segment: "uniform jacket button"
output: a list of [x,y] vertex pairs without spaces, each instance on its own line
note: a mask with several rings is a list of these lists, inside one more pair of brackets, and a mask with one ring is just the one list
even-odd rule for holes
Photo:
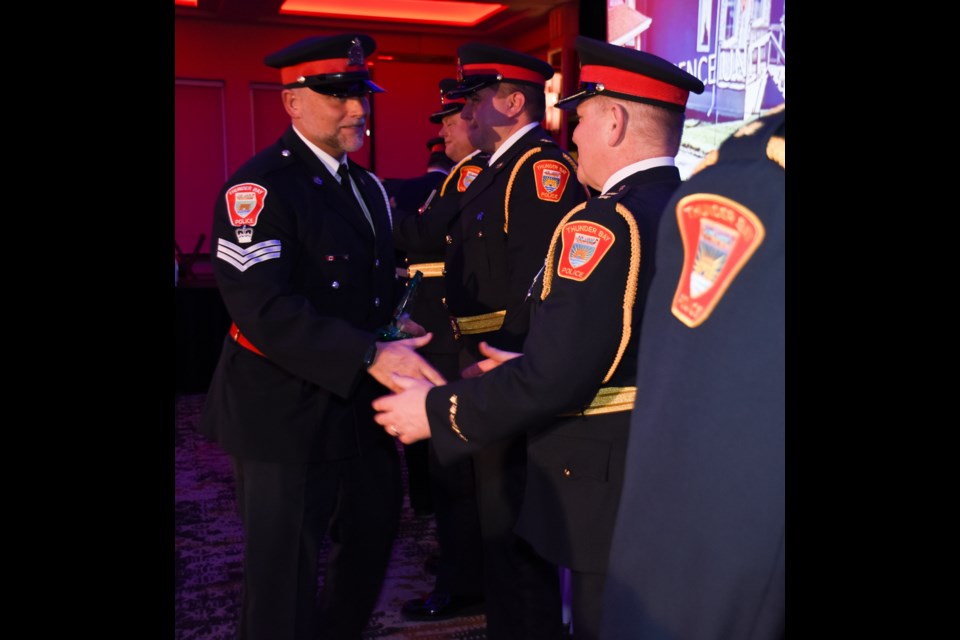
[[450,245],[453,241],[452,237],[449,234],[445,236],[445,240],[446,244]]
[[570,477],[572,476],[572,472],[569,468],[565,467],[564,467],[562,472],[565,478],[566,477]]
[[381,301],[379,297],[375,297],[374,301],[374,305],[375,307],[379,307]]
[[333,281],[331,285],[332,288],[337,289],[339,288],[340,284],[338,281]]
[[484,235],[483,231],[479,231],[477,234],[478,239],[479,238],[483,238],[484,236]]
[[380,265],[380,261],[379,259],[375,259],[375,267],[379,267]]

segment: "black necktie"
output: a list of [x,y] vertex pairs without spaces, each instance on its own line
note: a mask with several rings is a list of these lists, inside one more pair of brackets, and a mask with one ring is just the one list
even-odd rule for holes
[[340,178],[340,186],[353,198],[355,197],[351,183],[348,169],[346,164],[341,163],[337,172]]
[[364,216],[373,229],[374,227],[372,218],[365,204],[359,195],[354,193],[353,187],[350,178],[346,163],[341,163],[338,168],[337,172],[340,177],[340,185],[350,199],[359,204],[363,212]]

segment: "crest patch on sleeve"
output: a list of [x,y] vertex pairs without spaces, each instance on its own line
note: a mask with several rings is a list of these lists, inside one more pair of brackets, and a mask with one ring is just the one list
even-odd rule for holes
[[578,281],[584,281],[591,275],[615,241],[615,235],[607,228],[596,223],[584,220],[565,223],[561,233],[562,239],[562,250],[556,274],[560,277]]
[[552,160],[541,160],[533,163],[533,167],[538,199],[557,203],[562,197],[570,176],[570,171],[568,167],[560,162]]
[[766,231],[757,216],[742,204],[718,195],[701,193],[686,196],[677,203],[676,212],[684,253],[684,261],[671,309],[674,316],[689,327],[694,328],[706,321],[736,276],[763,241]]
[[258,217],[264,206],[267,193],[267,189],[255,183],[242,183],[233,186],[225,194],[227,209],[231,224],[236,227],[251,226],[256,226]]
[[458,192],[464,192],[470,185],[480,172],[481,172],[482,168],[474,165],[463,165],[460,169],[457,187]]

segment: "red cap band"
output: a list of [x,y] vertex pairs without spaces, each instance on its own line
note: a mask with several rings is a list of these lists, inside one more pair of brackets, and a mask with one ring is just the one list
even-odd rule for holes
[[602,83],[606,90],[640,97],[653,99],[685,107],[689,92],[674,85],[643,75],[613,67],[596,65],[584,65],[581,69],[580,82]]
[[349,72],[366,71],[365,65],[348,65],[348,58],[335,58],[311,61],[288,67],[281,69],[281,80],[282,84],[289,84],[297,82],[301,76],[305,77],[324,74],[332,74]]
[[436,144],[431,147],[430,150],[431,153],[436,152],[444,152],[445,150],[445,145],[441,143],[440,144]]
[[546,81],[542,74],[521,66],[507,65],[492,63],[495,66],[480,64],[466,64],[462,65],[465,78],[474,75],[493,75],[502,74],[504,81],[517,80],[536,83],[543,85]]

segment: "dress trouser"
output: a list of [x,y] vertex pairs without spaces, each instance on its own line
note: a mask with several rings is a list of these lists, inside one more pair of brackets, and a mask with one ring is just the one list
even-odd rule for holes
[[[243,603],[238,637],[242,640],[315,640],[319,638],[359,640],[379,595],[396,532],[402,500],[397,450],[384,447],[366,450],[362,456],[335,462],[293,465],[259,462],[233,458],[238,500],[245,536]],[[318,610],[317,604],[318,551],[329,526],[331,546]]]
[[486,446],[474,456],[478,502],[483,540],[485,595],[488,640],[555,640],[564,636],[559,574],[556,566],[540,557],[526,541],[516,535],[514,531],[523,497],[526,474],[526,436],[522,435]]
[[603,591],[606,573],[590,573],[571,571],[572,595],[571,599],[572,617],[572,639],[577,640],[597,640],[599,636],[599,630],[603,598]]

